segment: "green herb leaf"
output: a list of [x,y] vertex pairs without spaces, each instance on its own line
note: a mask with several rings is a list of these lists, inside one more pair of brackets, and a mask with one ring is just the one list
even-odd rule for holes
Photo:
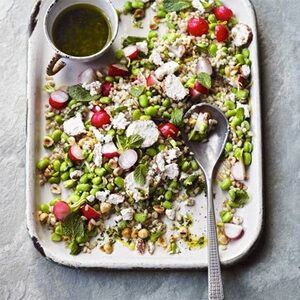
[[117,135],[116,137],[117,143],[117,148],[120,150],[124,150],[126,148],[127,142],[127,138],[124,136]]
[[134,171],[134,178],[135,182],[142,186],[145,185],[146,181],[146,179],[148,171],[148,167],[145,165],[143,164],[139,164]]
[[159,239],[159,237],[163,235],[165,233],[162,231],[156,231],[158,232],[151,233],[150,237],[150,241],[154,243]]
[[63,235],[70,237],[72,240],[76,238],[76,237],[83,236],[84,234],[84,223],[82,219],[81,218],[80,214],[79,214],[75,212],[72,213],[66,217],[62,225],[62,231]]
[[165,0],[163,1],[164,9],[168,12],[177,12],[191,7],[192,5],[191,1],[189,0]]
[[171,116],[170,122],[176,126],[181,126],[183,119],[183,110],[178,108],[176,108],[172,111]]
[[134,148],[138,148],[143,144],[144,140],[145,139],[140,136],[141,135],[135,134],[136,135],[132,135],[127,138],[127,147],[132,149]]
[[127,37],[123,40],[122,45],[124,47],[126,47],[130,45],[135,44],[138,42],[141,42],[146,40],[146,37],[130,36]]
[[80,85],[75,85],[68,87],[67,91],[71,98],[74,99],[75,99],[80,102],[89,102],[100,98],[101,95],[99,95],[91,96],[89,92]]
[[210,89],[212,85],[212,83],[211,76],[204,72],[202,72],[198,74],[198,77],[200,84],[204,86],[205,88]]
[[130,95],[132,95],[134,97],[138,98],[144,91],[144,86],[140,85],[136,86],[131,87],[130,91]]

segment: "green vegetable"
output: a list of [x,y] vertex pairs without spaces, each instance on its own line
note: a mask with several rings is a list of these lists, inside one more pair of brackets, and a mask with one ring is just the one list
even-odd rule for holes
[[79,245],[76,240],[73,240],[69,245],[70,253],[71,255],[75,255],[79,254],[81,249]]
[[160,231],[156,231],[158,232],[151,233],[150,237],[150,241],[154,243],[162,236],[164,232]]
[[48,166],[50,162],[48,158],[43,158],[45,159],[40,159],[42,160],[38,161],[37,166],[36,166],[38,170],[42,171],[46,169]]
[[54,232],[51,234],[51,240],[55,242],[58,242],[62,240],[62,237]]
[[162,206],[166,209],[171,209],[172,207],[172,203],[169,201],[164,201],[162,204]]
[[221,185],[221,189],[225,191],[225,190],[229,190],[232,182],[230,178],[226,178],[222,181]]
[[144,113],[145,111],[145,115],[151,116],[155,116],[156,115],[158,110],[157,108],[153,106],[148,106],[150,107],[145,108]]
[[143,213],[135,213],[134,216],[134,220],[139,223],[144,223],[146,221],[147,217],[147,215]]
[[147,96],[142,94],[142,95],[139,96],[139,103],[141,107],[145,108],[149,105],[149,101]]
[[164,9],[168,12],[177,12],[191,7],[192,5],[191,1],[189,0],[165,0],[163,1]]
[[137,98],[141,95],[143,94],[144,90],[144,86],[140,85],[135,86],[131,87],[130,91],[130,95],[132,95],[132,96]]
[[171,114],[171,117],[170,122],[176,126],[180,126],[182,125],[183,117],[183,110],[178,108],[177,108],[173,109],[173,110]]
[[211,76],[204,72],[202,72],[198,74],[198,79],[201,85],[202,85],[208,89],[210,89],[212,85]]
[[84,223],[79,213],[73,212],[65,218],[63,223],[62,226],[62,234],[69,237],[73,240],[77,238],[75,237],[83,236],[84,234]]
[[119,187],[119,188],[123,188],[124,186],[124,179],[121,177],[115,177],[114,181],[115,185]]
[[44,213],[49,213],[50,212],[49,207],[49,205],[45,203],[42,203],[40,206],[40,210]]
[[144,140],[140,135],[136,134],[128,137],[117,135],[117,147],[121,150],[131,149],[138,148],[141,146]]
[[221,219],[223,223],[227,223],[231,221],[233,216],[233,214],[231,212],[227,211],[221,211],[220,213]]
[[129,46],[130,45],[138,43],[136,42],[141,42],[146,40],[146,38],[145,37],[129,36],[125,38],[122,43],[122,46],[125,47]]
[[89,92],[80,85],[79,84],[77,85],[69,86],[67,91],[71,98],[75,99],[80,102],[88,102],[99,99],[100,97],[100,95],[91,96]]
[[134,171],[134,178],[135,182],[139,184],[140,185],[145,185],[146,181],[146,179],[148,171],[148,167],[146,165],[142,164],[139,164]]
[[132,114],[133,120],[139,120],[141,116],[141,111],[139,109],[135,109],[137,110],[134,110]]

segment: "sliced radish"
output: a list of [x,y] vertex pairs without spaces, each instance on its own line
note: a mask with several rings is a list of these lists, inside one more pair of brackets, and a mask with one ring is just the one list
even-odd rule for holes
[[71,212],[70,206],[65,202],[63,201],[59,201],[57,202],[56,202],[53,208],[53,213],[55,216],[57,220],[64,220]]
[[203,72],[209,75],[212,75],[213,71],[210,61],[207,58],[203,57],[199,57],[201,58],[198,58],[196,68],[196,74],[201,73]]
[[102,83],[101,88],[101,95],[105,97],[109,96],[111,90],[113,86],[114,85],[110,82],[106,81]]
[[236,240],[243,236],[244,231],[242,226],[235,224],[229,223],[225,223],[224,226],[224,233],[229,239]]
[[72,161],[77,162],[79,162],[83,160],[84,158],[82,151],[82,149],[76,144],[75,144],[71,146],[68,152],[69,157]]
[[108,113],[104,110],[103,109],[94,113],[91,119],[91,125],[97,128],[101,128],[105,125],[110,124],[110,117]]
[[197,79],[194,84],[194,89],[196,89],[199,93],[204,94],[208,94],[208,89],[202,85],[200,83]]
[[96,81],[97,77],[95,71],[91,68],[89,68],[85,70],[78,75],[78,82],[82,84],[89,84],[95,81]]
[[138,56],[138,49],[136,45],[130,45],[123,49],[123,51],[125,56],[132,60],[136,59]]
[[102,148],[102,152],[103,156],[107,158],[111,158],[115,157],[119,155],[118,150],[114,143],[113,142],[109,142],[109,143],[104,144]]
[[118,161],[119,165],[122,169],[126,170],[130,168],[137,162],[138,156],[136,151],[132,149],[127,149],[129,150],[125,150],[120,156]]
[[235,180],[241,181],[245,180],[245,167],[243,163],[239,161],[238,161],[234,163],[234,164],[231,168],[231,173]]
[[250,44],[252,40],[253,36],[252,30],[251,29],[248,25],[239,23],[233,27],[231,31],[232,33],[233,40],[233,44],[238,47],[246,46]]
[[237,78],[238,86],[242,88],[246,86],[246,78],[243,76],[239,74]]
[[101,109],[101,107],[97,105],[93,105],[93,108],[92,106],[91,111],[95,113],[100,111]]
[[85,205],[81,207],[81,212],[84,217],[89,220],[91,219],[95,219],[96,220],[100,218],[101,217],[101,213],[95,210],[94,208],[87,204],[85,204]]
[[147,86],[151,86],[159,83],[159,82],[156,77],[152,74],[150,74],[147,79],[146,84],[147,82]]
[[192,89],[190,89],[189,92],[190,96],[193,98],[200,95],[200,92],[194,88]]
[[69,99],[69,97],[67,93],[61,90],[58,90],[51,93],[49,99],[49,104],[50,104],[52,108],[56,109],[60,109],[66,107],[67,103]]
[[111,76],[119,76],[124,77],[129,75],[129,72],[125,65],[117,64],[113,64],[108,67],[108,75]]

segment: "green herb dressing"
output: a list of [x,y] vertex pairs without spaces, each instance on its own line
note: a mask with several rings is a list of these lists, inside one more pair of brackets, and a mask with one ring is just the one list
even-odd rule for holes
[[61,51],[70,55],[79,57],[92,55],[98,52],[105,47],[111,36],[111,28],[108,20],[100,9],[95,6],[88,4],[78,4],[69,7],[62,11],[55,20],[53,27],[52,34],[54,45]]

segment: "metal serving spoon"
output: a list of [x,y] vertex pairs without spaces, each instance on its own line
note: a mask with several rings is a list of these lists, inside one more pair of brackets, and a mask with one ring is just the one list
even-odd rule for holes
[[190,117],[192,113],[203,113],[207,112],[211,114],[212,118],[218,121],[216,126],[209,136],[208,142],[204,143],[198,142],[193,142],[189,140],[186,132],[182,131],[184,141],[194,154],[196,159],[200,166],[205,176],[207,187],[207,198],[208,202],[207,207],[207,222],[208,244],[208,300],[219,300],[224,299],[223,286],[221,274],[220,262],[217,237],[215,216],[213,198],[213,188],[212,184],[216,165],[220,157],[221,156],[227,140],[229,132],[229,125],[226,117],[221,110],[212,105],[204,103],[192,106],[186,113],[184,118]]

